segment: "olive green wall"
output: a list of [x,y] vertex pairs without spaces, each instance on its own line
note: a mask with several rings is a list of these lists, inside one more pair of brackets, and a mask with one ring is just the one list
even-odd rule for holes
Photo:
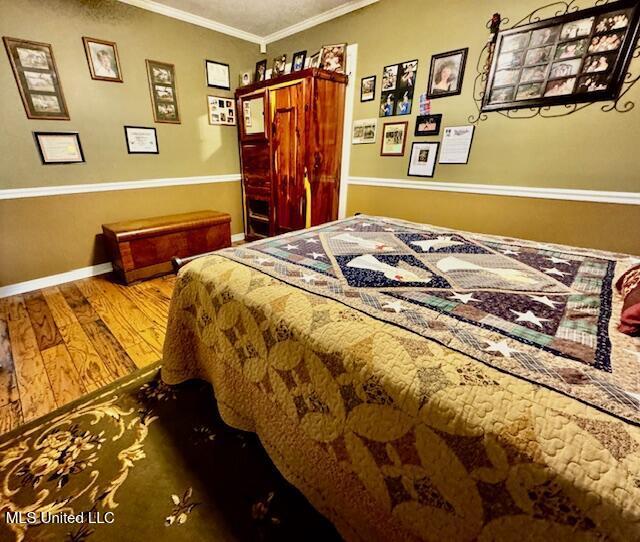
[[141,218],[192,211],[206,208],[221,209],[230,213],[232,220],[232,233],[242,232],[242,216],[240,182],[219,183],[148,189],[139,189],[30,198],[0,201],[0,286],[16,283],[109,261],[101,233],[101,224],[137,217]]
[[361,213],[389,216],[463,230],[508,236],[544,242],[550,242],[640,255],[640,211],[638,206],[601,203],[459,193],[355,185],[349,188],[347,214]]
[[[257,50],[258,45],[111,0],[0,0],[0,35],[48,43],[52,45],[71,121],[28,120],[26,116],[5,50],[0,52],[0,190],[5,189],[231,174],[239,173],[239,164],[236,127],[208,125],[206,94],[232,96],[233,92],[207,88],[203,64],[206,58],[230,63],[232,88]],[[240,182],[222,183],[0,200],[0,286],[11,284],[105,262],[109,259],[99,236],[102,223],[210,208],[231,213],[233,233],[243,232]],[[175,64],[181,125],[154,123],[145,64],[146,58]],[[79,131],[86,160],[84,164],[42,166],[32,135],[33,130]],[[95,81],[90,78],[82,35],[117,42],[124,83]],[[154,126],[157,130],[160,155],[128,155],[126,148],[123,125]]]
[[[228,91],[221,91],[207,87],[204,72],[204,59],[218,60],[230,64],[232,85],[236,86],[239,71],[246,65],[246,58],[254,54],[258,45],[111,0],[0,0],[0,35],[48,43],[52,46],[70,115],[71,121],[27,120],[6,52],[0,53],[0,189],[9,188],[235,173],[239,172],[236,127],[208,125],[206,94],[233,95]],[[154,123],[146,71],[145,58],[175,64],[177,91],[182,121],[179,125]],[[35,130],[79,131],[86,164],[42,166],[31,133]],[[82,40],[82,35],[117,42],[124,82],[120,83],[91,80]],[[153,126],[157,129],[160,155],[127,155],[123,125]]]
[[[547,3],[541,0],[521,0],[517,2],[502,0],[382,0],[364,8],[269,45],[268,58],[305,49],[312,55],[323,44],[347,42],[358,44],[357,84],[354,119],[378,117],[382,68],[386,65],[417,58],[419,62],[415,99],[425,90],[431,55],[469,46],[469,55],[462,95],[432,100],[432,113],[442,113],[444,126],[468,124],[468,117],[476,112],[473,97],[473,84],[478,56],[489,34],[484,24],[496,10],[515,23],[532,10]],[[551,119],[512,120],[495,113],[477,125],[469,165],[437,165],[434,181],[617,191],[640,191],[640,153],[637,148],[640,137],[640,105],[628,113],[604,113],[597,104],[568,117]],[[441,137],[413,138],[413,131],[419,104],[414,102],[411,116],[389,118],[385,121],[409,120],[409,135],[405,157],[379,157],[379,143],[383,119],[379,119],[377,144],[352,146],[350,175],[354,176],[406,178],[408,154],[411,141],[436,141]],[[359,102],[360,77],[377,75],[376,101],[364,103]],[[640,84],[626,96],[640,103]],[[543,12],[545,17],[553,16],[558,7]],[[577,2],[582,7],[591,7],[594,1]],[[640,71],[640,60],[636,59],[633,65],[636,72]]]

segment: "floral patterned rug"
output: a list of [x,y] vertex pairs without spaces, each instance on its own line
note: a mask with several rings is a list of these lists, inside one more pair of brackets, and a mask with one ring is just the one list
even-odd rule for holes
[[20,540],[90,542],[122,540],[133,541],[199,541],[340,540],[332,525],[312,508],[303,496],[282,478],[264,451],[255,435],[238,431],[226,426],[219,417],[211,387],[204,382],[194,381],[172,387],[162,384],[156,367],[143,371],[0,438],[0,541]]

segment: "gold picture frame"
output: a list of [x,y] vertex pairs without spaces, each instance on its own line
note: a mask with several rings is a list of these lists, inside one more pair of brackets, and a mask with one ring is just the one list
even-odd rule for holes
[[82,37],[90,73],[92,79],[96,80],[123,83],[122,71],[116,43],[109,41],[88,37]]
[[28,119],[51,120],[71,120],[63,92],[52,48],[50,44],[19,39],[4,36],[3,40],[23,104]]
[[146,59],[147,72],[153,112],[155,122],[160,123],[181,124],[178,102],[175,67],[173,64]]

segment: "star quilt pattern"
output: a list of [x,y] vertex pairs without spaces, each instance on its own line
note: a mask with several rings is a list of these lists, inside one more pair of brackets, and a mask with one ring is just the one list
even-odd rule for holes
[[640,423],[640,360],[633,341],[614,330],[621,304],[612,287],[614,279],[636,262],[631,256],[457,231],[385,218],[359,216],[349,219],[222,251],[223,256],[250,266],[279,279],[319,295],[329,297],[389,323],[398,325],[500,370],[550,388],[635,423]]

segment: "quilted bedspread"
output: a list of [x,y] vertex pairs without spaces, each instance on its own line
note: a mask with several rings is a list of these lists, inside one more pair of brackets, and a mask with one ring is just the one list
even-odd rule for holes
[[616,331],[621,302],[611,284],[638,260],[631,256],[469,233],[384,218],[360,216],[222,251],[194,261],[181,270],[172,302],[164,355],[163,378],[171,385],[197,376],[212,382],[222,417],[233,427],[256,432],[278,468],[333,523],[346,540],[640,540],[640,341]]

